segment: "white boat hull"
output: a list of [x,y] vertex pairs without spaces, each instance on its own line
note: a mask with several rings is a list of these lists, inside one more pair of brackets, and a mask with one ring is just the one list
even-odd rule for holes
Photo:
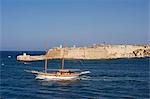
[[35,71],[31,71],[25,70],[28,72],[30,72],[36,75],[36,79],[45,80],[74,80],[78,78],[79,76],[90,73],[90,71],[86,71],[78,73],[72,73],[68,75],[69,74],[65,75],[67,74],[63,75],[62,75],[55,73],[46,73]]
[[36,79],[45,80],[72,80],[77,78],[78,77],[80,76],[64,76],[66,77],[60,76],[50,76],[42,75],[38,75],[37,74]]

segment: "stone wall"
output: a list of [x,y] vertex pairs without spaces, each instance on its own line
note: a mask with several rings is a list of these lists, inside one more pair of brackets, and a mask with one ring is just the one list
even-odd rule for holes
[[102,59],[119,58],[142,57],[150,56],[150,46],[148,45],[100,45],[98,46],[85,47],[71,48],[58,48],[50,49],[47,54],[48,57],[51,58],[63,58],[63,57],[67,59]]

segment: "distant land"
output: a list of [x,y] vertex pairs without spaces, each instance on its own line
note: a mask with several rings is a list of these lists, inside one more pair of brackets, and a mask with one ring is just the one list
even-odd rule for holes
[[134,58],[139,57],[137,58],[144,57],[150,57],[150,45],[119,45],[101,44],[93,44],[92,46],[84,47],[76,47],[75,45],[72,47],[62,47],[62,45],[59,46],[61,47],[56,47],[49,49],[45,55],[41,55],[35,56],[28,55],[25,53],[22,55],[17,56],[17,60],[24,61],[34,61],[38,60],[53,59],[59,59],[63,58],[68,59],[85,59],[83,60],[92,59],[90,60],[99,59],[107,59],[124,58]]

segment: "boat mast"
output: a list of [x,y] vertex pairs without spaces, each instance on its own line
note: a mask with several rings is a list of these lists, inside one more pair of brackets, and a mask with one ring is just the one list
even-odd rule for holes
[[47,63],[47,57],[45,60],[45,73],[47,73],[47,65],[48,61]]
[[46,43],[46,49],[45,53],[46,51],[45,58],[45,73],[47,73],[48,61],[47,55],[48,55],[47,42]]
[[64,69],[64,58],[62,58],[62,59],[61,63],[62,61],[61,65],[61,69]]
[[48,62],[47,57],[47,52],[46,50],[45,59],[45,73],[47,73],[47,66]]
[[64,48],[63,50],[63,55],[61,61],[61,69],[64,69]]

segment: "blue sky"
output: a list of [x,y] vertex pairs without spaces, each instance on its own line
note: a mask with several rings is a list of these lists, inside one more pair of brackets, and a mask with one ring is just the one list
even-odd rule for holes
[[1,27],[2,27],[1,36],[1,50],[43,50],[48,47],[53,47],[58,46],[62,44],[66,46],[70,46],[74,45],[80,46],[102,43],[104,42],[112,44],[148,44],[148,0],[1,0],[1,18],[2,22]]

